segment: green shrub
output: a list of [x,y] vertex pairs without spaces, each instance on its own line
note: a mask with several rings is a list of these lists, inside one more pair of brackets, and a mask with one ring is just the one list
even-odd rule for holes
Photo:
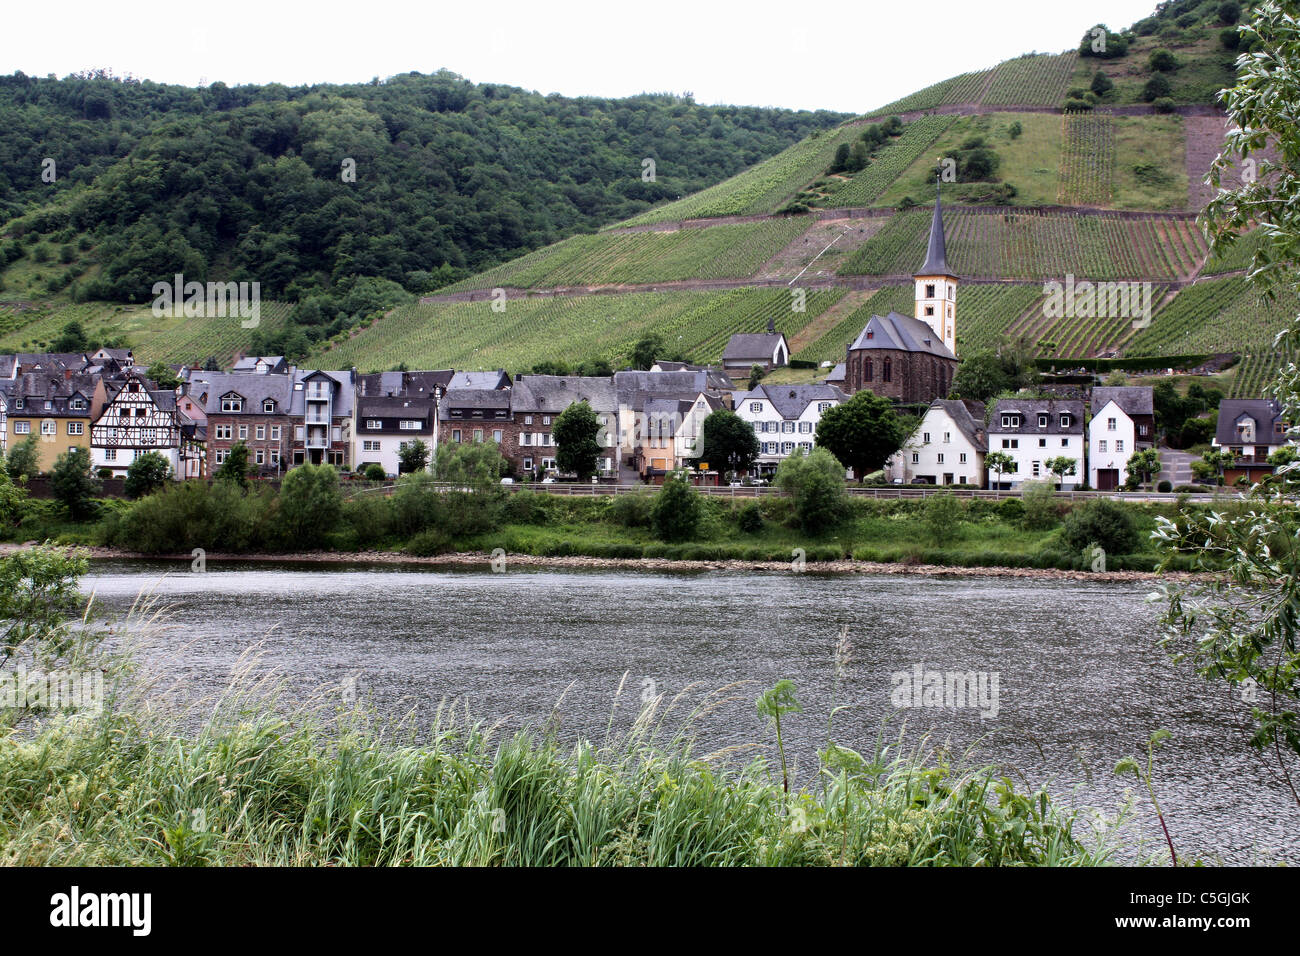
[[757,502],[751,502],[740,509],[737,514],[737,524],[740,531],[749,534],[757,533],[762,530],[764,523],[761,508]]
[[820,534],[836,522],[842,514],[844,505],[844,466],[826,449],[817,447],[807,456],[797,451],[782,461],[777,470],[776,484],[791,497],[794,513],[802,530],[810,534]]
[[1009,522],[1017,522],[1023,520],[1025,513],[1025,506],[1019,499],[1011,498],[997,503],[997,512],[1000,519]]
[[1059,507],[1055,497],[1055,492],[1052,484],[1048,482],[1029,482],[1024,485],[1021,500],[1024,510],[1023,525],[1028,530],[1045,530],[1056,526],[1059,521]]
[[1099,546],[1109,555],[1126,555],[1138,550],[1139,542],[1134,520],[1128,508],[1118,502],[1103,498],[1091,501],[1073,510],[1066,518],[1064,524],[1064,540],[1075,552],[1082,552],[1093,545]]
[[514,524],[542,525],[548,522],[549,514],[548,509],[544,503],[544,496],[531,490],[523,489],[508,495],[502,509],[502,518],[504,522]]
[[655,496],[647,491],[636,491],[616,494],[608,512],[609,519],[624,527],[650,527],[652,522],[652,512]]
[[1176,104],[1174,100],[1167,96],[1157,97],[1151,104],[1155,113],[1162,114],[1170,114],[1176,111]]
[[408,553],[418,556],[427,557],[451,552],[453,550],[451,540],[444,530],[435,528],[420,532],[412,537],[407,543],[405,549]]
[[661,540],[672,542],[688,540],[696,534],[700,518],[700,497],[685,475],[680,473],[669,476],[653,501],[651,519],[656,534]]
[[926,539],[933,544],[938,544],[951,539],[957,530],[963,515],[962,505],[951,492],[945,490],[927,496],[924,501],[922,521]]
[[367,480],[381,482],[387,478],[387,473],[383,466],[378,463],[371,462],[364,466],[363,475]]
[[1169,96],[1172,88],[1168,79],[1162,74],[1157,74],[1149,79],[1143,88],[1143,99],[1150,103],[1157,99]]
[[1166,479],[1161,479],[1157,485],[1157,491],[1163,493],[1168,493],[1172,491],[1172,485],[1170,481]]

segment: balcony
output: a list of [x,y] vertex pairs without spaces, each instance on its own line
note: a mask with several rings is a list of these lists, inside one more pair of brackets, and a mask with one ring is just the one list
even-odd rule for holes
[[309,449],[324,449],[328,448],[330,443],[328,437],[324,435],[313,435],[306,438],[305,447]]
[[309,412],[305,417],[305,424],[308,425],[326,426],[330,424],[331,420],[329,415],[316,412]]

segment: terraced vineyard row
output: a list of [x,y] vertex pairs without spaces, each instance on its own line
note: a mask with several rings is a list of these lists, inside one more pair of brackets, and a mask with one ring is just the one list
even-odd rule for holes
[[870,204],[922,155],[955,120],[955,116],[925,116],[907,124],[902,134],[879,151],[871,163],[831,196],[828,205],[835,207],[865,206]]
[[973,352],[995,349],[1014,321],[1042,296],[1041,287],[1034,285],[989,284],[975,285],[967,284],[960,287],[957,303],[957,351],[961,357]]
[[1110,116],[1091,114],[1068,114],[1063,117],[1065,126],[1060,173],[1062,203],[1072,205],[1108,205],[1113,201],[1115,154],[1115,124]]
[[855,122],[829,132],[808,138],[731,178],[690,196],[647,211],[619,225],[634,225],[719,216],[763,214],[778,211],[791,196],[825,172],[832,164],[837,147],[842,143],[851,143],[861,132],[863,123]]
[[1255,252],[1263,242],[1265,237],[1262,232],[1254,231],[1237,239],[1227,253],[1221,256],[1210,256],[1202,270],[1202,275],[1215,275],[1248,269]]
[[[50,347],[68,321],[79,321],[93,339],[126,337],[140,363],[148,365],[160,361],[177,364],[201,363],[211,356],[224,363],[249,347],[254,329],[243,329],[240,318],[155,318],[148,307],[126,307],[88,303],[68,306],[49,312],[33,310],[18,313],[0,312],[7,318],[0,322],[0,351],[42,350]],[[262,301],[257,331],[272,332],[284,323],[293,307],[290,303]]]
[[816,340],[795,354],[793,358],[821,363],[827,361],[838,363],[844,361],[847,346],[856,338],[872,315],[882,315],[894,310],[907,315],[913,315],[914,289],[910,284],[906,286],[891,286],[880,289],[864,304]]
[[1243,277],[1204,281],[1182,289],[1171,302],[1155,314],[1151,327],[1139,332],[1126,350],[1126,354],[1136,356],[1225,352],[1262,353],[1271,350],[1275,336],[1295,315],[1300,304],[1294,298],[1265,303]]
[[651,331],[661,336],[669,352],[680,351],[698,361],[718,361],[730,334],[763,331],[770,317],[778,330],[790,336],[843,296],[842,290],[816,290],[807,292],[804,312],[793,312],[791,290],[763,288],[708,292],[684,291],[562,297],[534,297],[509,300],[503,312],[493,312],[490,302],[415,304],[401,307],[340,345],[313,358],[333,368],[354,366],[363,371],[387,370],[404,363],[411,367],[476,369],[501,367],[518,372],[546,360],[570,363],[588,358],[627,359],[635,342]]
[[1295,355],[1272,350],[1245,353],[1240,358],[1229,397],[1234,398],[1258,398],[1271,397],[1270,389],[1274,386],[1279,373],[1286,364],[1297,360]]
[[997,66],[987,92],[981,102],[986,106],[1009,105],[1042,106],[1046,107],[1055,106],[1063,101],[1067,85],[1074,71],[1077,60],[1077,51],[1071,51],[1057,55],[1045,54],[1029,55],[1006,61]]
[[[959,275],[1033,279],[1071,274],[1092,279],[1171,278],[1192,273],[1204,248],[1204,241],[1193,222],[1182,220],[1128,219],[1027,211],[989,213],[960,210],[947,212],[945,220],[950,263]],[[909,273],[922,262],[931,212],[915,210],[897,215],[850,258],[840,270],[841,274],[882,275]]]
[[699,278],[747,278],[809,226],[805,218],[781,218],[749,223],[729,224],[662,232],[603,233],[573,237],[448,287],[445,292],[499,287],[534,288],[592,284],[644,283]]
[[992,70],[982,70],[959,75],[939,82],[902,98],[873,111],[868,116],[882,117],[898,113],[918,110],[931,109],[942,105],[975,102],[981,97],[985,85]]
[[[1038,337],[1043,355],[1057,357],[1088,357],[1115,352],[1136,333],[1135,322],[1140,321],[1140,315],[1123,315],[1108,314],[1095,316],[1064,316],[1056,320]],[[1159,286],[1151,290],[1151,303],[1160,303],[1167,291],[1167,287]],[[1130,312],[1139,311],[1135,303]]]

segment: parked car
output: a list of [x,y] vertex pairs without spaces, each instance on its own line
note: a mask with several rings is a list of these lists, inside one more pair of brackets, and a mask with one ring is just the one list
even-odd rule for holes
[[499,481],[503,485],[507,485],[514,484],[514,479],[510,477],[504,477]]

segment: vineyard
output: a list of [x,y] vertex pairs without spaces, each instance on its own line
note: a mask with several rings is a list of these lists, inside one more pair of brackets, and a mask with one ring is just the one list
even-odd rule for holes
[[[1139,310],[1135,303],[1126,315],[1063,316],[1052,321],[1038,333],[1038,343],[1043,356],[1067,358],[1096,356],[1105,353],[1115,354],[1136,332],[1135,322],[1141,321],[1141,316],[1133,314]],[[1154,286],[1151,291],[1150,300],[1153,306],[1162,301],[1168,290],[1166,286]]]
[[995,349],[1014,321],[1042,296],[1040,286],[1016,284],[967,284],[960,287],[957,314],[957,352],[962,356],[978,351]]
[[727,224],[662,232],[648,231],[575,236],[448,287],[447,292],[498,287],[523,288],[597,284],[644,283],[699,278],[747,278],[808,227],[805,218],[782,218],[750,223]]
[[[68,306],[51,311],[31,310],[16,313],[0,310],[0,351],[39,351],[49,348],[69,321],[79,321],[92,341],[124,337],[134,351],[138,362],[147,365],[160,361],[176,364],[196,364],[212,356],[219,362],[227,362],[248,348],[254,330],[242,328],[239,318],[155,318],[148,307],[120,306],[89,303]],[[256,331],[271,333],[284,323],[292,308],[290,303],[263,301],[260,305],[260,320]]]
[[1071,51],[1056,55],[1042,54],[1024,56],[1001,63],[995,69],[986,94],[980,102],[986,106],[1017,105],[1051,107],[1062,102],[1077,61],[1077,52]]
[[[1204,239],[1192,220],[1115,218],[1055,212],[951,210],[944,216],[950,265],[961,275],[1031,280],[1072,275],[1094,279],[1170,279],[1192,274],[1204,252]],[[847,275],[883,275],[910,274],[923,260],[931,213],[920,209],[898,214],[851,257],[839,271]]]
[[869,165],[833,194],[828,205],[836,207],[865,206],[871,203],[922,155],[952,124],[955,116],[925,116],[907,124],[902,135],[882,148]]
[[1277,377],[1285,365],[1296,360],[1296,355],[1272,350],[1252,352],[1241,355],[1231,387],[1230,398],[1256,398],[1269,397],[1270,390],[1276,383]]
[[978,102],[993,70],[984,70],[964,74],[944,80],[908,95],[868,114],[876,118],[904,112],[931,109],[946,105]]
[[1068,114],[1063,117],[1065,130],[1060,171],[1060,195],[1062,203],[1073,205],[1108,205],[1113,201],[1115,154],[1115,123],[1109,116],[1088,114]]
[[1209,257],[1201,271],[1202,275],[1218,275],[1226,273],[1247,270],[1250,266],[1253,255],[1262,244],[1265,237],[1262,232],[1254,231],[1238,238],[1224,255]]
[[871,316],[887,314],[891,311],[898,311],[912,316],[914,305],[914,290],[911,285],[886,287],[879,290],[864,304],[792,357],[796,359],[819,362],[841,362],[845,360],[846,348],[862,330]]
[[1271,349],[1276,335],[1296,315],[1297,303],[1293,297],[1266,304],[1243,277],[1204,281],[1182,289],[1168,305],[1156,312],[1150,327],[1138,333],[1126,350],[1126,355],[1139,356],[1227,352],[1264,353]]
[[823,175],[832,164],[837,147],[842,143],[851,143],[861,132],[863,123],[852,123],[835,130],[808,138],[731,178],[690,196],[647,211],[619,225],[635,225],[708,217],[772,213],[782,207],[790,197],[816,178]]
[[741,289],[719,292],[675,291],[563,297],[530,297],[507,301],[504,312],[493,312],[491,302],[418,304],[402,306],[340,345],[313,357],[329,367],[356,367],[361,371],[389,370],[403,363],[412,368],[507,369],[518,373],[546,360],[571,363],[592,357],[626,362],[636,341],[650,332],[661,336],[668,353],[680,352],[699,362],[718,361],[731,334],[762,332],[771,318],[779,331],[791,336],[844,296],[841,290],[807,291],[804,312],[792,311],[793,296],[789,289]]

